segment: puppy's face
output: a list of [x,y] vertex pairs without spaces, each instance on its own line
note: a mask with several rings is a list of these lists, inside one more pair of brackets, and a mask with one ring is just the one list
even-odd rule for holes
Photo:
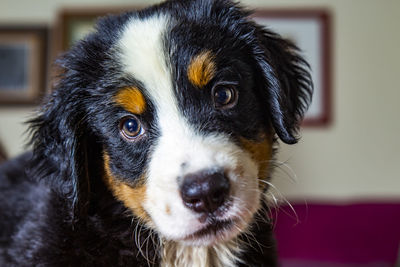
[[[202,1],[192,1],[197,7],[180,6],[174,2],[168,2],[163,6],[140,13],[110,19],[99,26],[98,31],[76,48],[75,55],[82,51],[95,59],[84,59],[78,64],[73,56],[69,58],[87,82],[85,95],[90,95],[90,100],[85,102],[87,115],[84,120],[90,124],[91,131],[103,145],[104,181],[116,198],[124,204],[133,214],[166,239],[194,245],[207,245],[229,240],[246,229],[259,208],[269,170],[275,131],[282,139],[292,137],[289,127],[296,119],[283,117],[296,109],[294,99],[287,107],[280,109],[286,97],[297,99],[289,87],[280,97],[279,82],[266,58],[282,58],[282,70],[287,70],[289,59],[276,54],[282,52],[277,44],[281,40],[271,38],[271,45],[275,47],[271,55],[265,55],[264,47],[259,46],[262,41],[256,38],[264,33],[248,20],[238,7],[223,1],[215,1],[206,6]],[[98,43],[104,42],[104,57],[93,52],[101,47]],[[110,34],[110,30],[114,30],[110,44],[103,35]],[[299,68],[287,72],[298,74],[304,69]],[[285,85],[290,86],[291,82],[285,81]]]
[[[114,48],[116,59],[122,67],[123,73],[133,81],[129,84],[117,89],[112,97],[113,104],[121,115],[109,115],[116,121],[113,136],[104,152],[106,179],[114,194],[119,199],[138,216],[168,239],[201,245],[231,238],[245,228],[259,207],[261,190],[263,186],[261,179],[266,178],[271,151],[273,133],[266,127],[262,106],[255,93],[256,83],[251,63],[246,57],[246,50],[241,51],[229,46],[234,41],[224,36],[214,40],[192,36],[191,28],[173,23],[167,15],[155,15],[144,19],[132,18],[127,23]],[[218,45],[225,43],[227,47],[223,49]]]

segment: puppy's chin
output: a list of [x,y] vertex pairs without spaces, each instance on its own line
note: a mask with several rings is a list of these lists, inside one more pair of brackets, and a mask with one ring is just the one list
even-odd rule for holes
[[247,228],[247,224],[243,222],[239,218],[235,220],[216,221],[206,225],[199,230],[178,241],[183,244],[189,246],[211,246],[216,244],[223,243],[227,242],[235,238],[239,233],[243,232]]

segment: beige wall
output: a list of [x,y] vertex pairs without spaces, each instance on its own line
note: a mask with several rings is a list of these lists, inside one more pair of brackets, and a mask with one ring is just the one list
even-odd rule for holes
[[[400,25],[400,1],[396,0],[379,1],[375,0],[284,0],[264,1],[248,0],[242,2],[256,7],[329,7],[334,15],[334,103],[334,122],[330,127],[321,129],[311,128],[303,129],[303,138],[298,145],[290,147],[282,145],[282,150],[278,158],[290,165],[297,175],[297,183],[292,183],[284,171],[277,169],[274,182],[287,198],[311,200],[315,198],[329,200],[351,200],[363,198],[376,198],[383,199],[400,198],[400,118],[400,108],[398,102],[400,98],[400,52],[400,35],[398,29]],[[94,6],[115,4],[124,6],[135,3],[153,3],[157,1],[91,0],[0,0],[0,22],[31,23],[30,22],[51,24],[55,21],[57,9],[63,6]],[[31,108],[0,108],[0,139],[5,141],[6,148],[11,156],[22,152],[21,139],[26,126],[21,124],[31,113]]]

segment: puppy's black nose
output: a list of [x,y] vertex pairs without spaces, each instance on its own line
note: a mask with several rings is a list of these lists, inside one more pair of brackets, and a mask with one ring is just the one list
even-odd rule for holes
[[202,171],[202,172],[186,175],[180,187],[180,192],[184,205],[196,212],[200,213],[202,212],[211,213],[218,209],[225,201],[229,194],[230,185],[229,180],[225,175],[223,171],[214,172],[206,171]]

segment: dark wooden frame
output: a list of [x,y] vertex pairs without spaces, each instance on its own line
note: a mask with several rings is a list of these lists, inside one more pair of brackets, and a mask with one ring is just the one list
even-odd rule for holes
[[315,88],[315,90],[321,90],[321,94],[322,109],[317,117],[311,118],[306,117],[302,125],[305,126],[327,126],[331,124],[333,118],[332,117],[332,85],[333,70],[332,43],[332,17],[329,11],[325,9],[300,9],[260,9],[255,12],[253,16],[254,18],[279,19],[289,20],[308,19],[315,20],[320,26],[321,32],[320,30],[319,40],[321,49],[321,53],[319,55],[319,64],[322,68],[321,75],[321,88]]
[[3,88],[0,91],[0,105],[4,105],[37,104],[41,98],[46,89],[47,59],[47,53],[48,29],[44,26],[31,27],[31,26],[0,26],[0,44],[4,44],[17,45],[22,43],[28,45],[31,50],[29,54],[28,79],[28,84],[27,88],[22,88],[18,90]]
[[7,159],[7,155],[3,146],[1,142],[0,143],[0,164],[3,160],[4,161]]
[[54,53],[53,57],[57,57],[60,53],[65,51],[69,49],[71,45],[70,34],[71,30],[71,26],[73,23],[85,21],[94,21],[99,18],[111,14],[116,14],[129,11],[137,10],[143,8],[140,6],[128,6],[126,7],[117,7],[91,8],[87,7],[81,8],[66,8],[60,11],[58,15],[58,19],[54,36],[53,42],[55,46],[54,49]]

